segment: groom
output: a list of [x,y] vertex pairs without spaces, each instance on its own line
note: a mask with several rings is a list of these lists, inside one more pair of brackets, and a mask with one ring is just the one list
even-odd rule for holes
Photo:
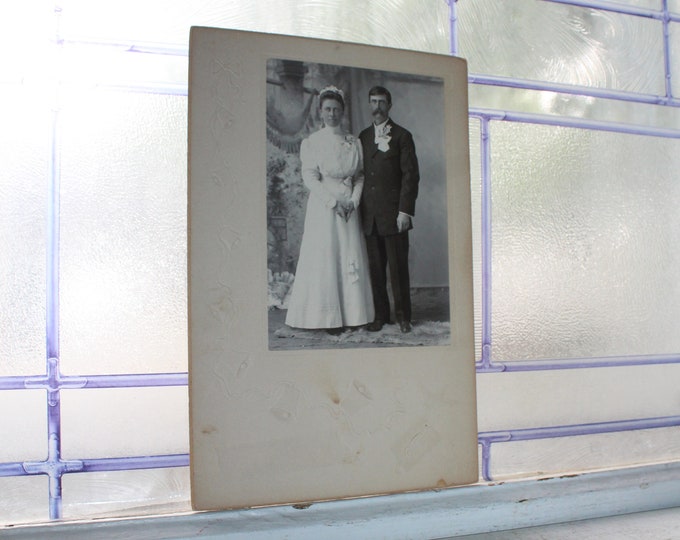
[[391,120],[388,115],[393,103],[390,92],[382,86],[375,86],[369,90],[369,105],[374,123],[359,134],[363,151],[365,181],[361,202],[362,227],[366,238],[375,310],[375,320],[366,327],[370,331],[379,331],[385,324],[390,322],[390,307],[387,290],[387,267],[389,270],[395,316],[402,332],[411,332],[411,309],[408,258],[409,243],[408,232],[411,228],[418,191],[419,171],[415,148],[411,133]]

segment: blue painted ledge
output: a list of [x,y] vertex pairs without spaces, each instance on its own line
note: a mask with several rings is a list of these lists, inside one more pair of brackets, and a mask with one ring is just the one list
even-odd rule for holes
[[476,485],[433,491],[318,503],[303,509],[286,506],[219,512],[203,512],[178,515],[91,522],[65,523],[0,529],[2,539],[23,539],[43,537],[77,540],[221,539],[276,540],[283,538],[308,540],[385,539],[432,539],[558,523],[659,509],[680,507],[680,461],[641,467],[558,477]]

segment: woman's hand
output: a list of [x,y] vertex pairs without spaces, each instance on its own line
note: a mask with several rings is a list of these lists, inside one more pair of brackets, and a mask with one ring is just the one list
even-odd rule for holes
[[354,202],[350,200],[351,201],[348,201],[343,205],[345,210],[345,221],[348,221],[353,212],[354,212],[355,208]]
[[334,208],[335,213],[342,218],[347,222],[355,209],[354,203],[351,201],[337,201],[337,202]]
[[347,212],[347,216],[346,220],[349,221],[349,218],[356,209],[354,205],[354,201],[347,201],[347,206],[345,207]]
[[337,201],[335,206],[333,208],[334,212],[340,217],[345,220],[347,219],[345,206],[343,202],[341,201]]

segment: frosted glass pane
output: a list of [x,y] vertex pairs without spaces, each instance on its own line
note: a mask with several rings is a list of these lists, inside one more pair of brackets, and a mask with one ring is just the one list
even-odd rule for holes
[[[34,89],[16,85],[0,85],[0,116],[2,120],[0,131],[0,240],[0,359],[0,375],[25,375],[45,372],[46,239],[47,211],[47,166],[49,157],[50,111],[44,104],[44,95],[35,95]],[[36,101],[41,96],[43,101]]]
[[153,387],[149,388],[95,389],[61,391],[62,430],[62,455],[64,459],[87,459],[107,457],[123,457],[188,453],[189,448],[188,437],[188,396],[186,387]]
[[47,521],[49,517],[48,500],[48,480],[46,476],[38,476],[8,477],[0,477],[0,492],[2,496],[2,503],[0,507],[0,526],[5,526],[35,522]]
[[61,31],[66,38],[85,37],[109,40],[136,40],[188,44],[190,26],[198,25],[297,35],[445,53],[449,52],[448,21],[448,7],[445,1],[419,0],[383,0],[379,2],[366,2],[362,0],[278,0],[274,2],[266,0],[204,0],[186,1],[149,0],[140,3],[134,0],[122,0],[106,9],[88,0],[62,0]]
[[478,412],[479,431],[494,431],[592,423],[619,420],[673,416],[678,414],[678,399],[677,382],[680,378],[680,365],[659,365],[565,370],[559,372],[549,371],[486,373],[477,376]]
[[680,460],[680,427],[673,427],[614,433],[513,442],[491,445],[491,473],[494,480],[499,480],[522,477],[548,476],[577,471],[584,471],[651,464],[661,462]]
[[13,82],[30,81],[36,78],[44,79],[45,75],[44,71],[48,66],[49,62],[44,53],[49,45],[49,38],[54,35],[54,4],[46,0],[33,0],[29,2],[3,2],[3,11],[0,20],[0,50],[4,51],[0,58],[0,82]]
[[121,93],[91,92],[71,96],[62,113],[61,254],[61,352],[63,372],[76,374],[139,372],[173,372],[187,370],[186,282],[186,98],[180,97]]
[[5,390],[0,393],[0,445],[0,462],[27,461],[33,461],[44,460],[47,455],[47,403],[44,390]]
[[190,511],[189,468],[158,469],[76,474],[67,474],[62,479],[63,499],[63,514],[65,519],[106,518],[140,515],[185,512]]
[[460,26],[459,47],[461,55],[468,58],[470,73],[485,73],[647,93],[664,94],[664,82],[662,36],[662,24],[656,20],[534,0],[476,0],[458,2]]
[[517,359],[676,353],[680,350],[680,337],[676,323],[680,315],[680,218],[680,184],[675,173],[680,166],[680,141],[675,140],[519,124],[494,123],[491,130],[493,223],[492,254],[492,313],[493,359],[501,361]]

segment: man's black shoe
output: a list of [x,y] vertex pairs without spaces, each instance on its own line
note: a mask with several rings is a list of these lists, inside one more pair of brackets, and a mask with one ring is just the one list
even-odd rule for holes
[[409,321],[400,321],[400,329],[402,333],[409,333],[411,330],[411,325]]
[[384,325],[384,322],[380,320],[374,320],[366,326],[367,331],[372,332],[376,332],[381,330]]

